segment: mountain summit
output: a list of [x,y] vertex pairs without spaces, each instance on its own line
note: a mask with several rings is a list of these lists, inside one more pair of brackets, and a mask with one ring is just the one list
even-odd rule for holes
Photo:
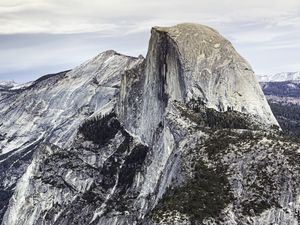
[[[169,85],[171,99],[180,100],[182,97],[186,102],[192,99],[196,99],[200,98],[209,108],[213,108],[219,111],[226,111],[229,109],[252,114],[259,116],[266,124],[277,124],[277,123],[257,82],[253,71],[251,67],[236,51],[230,42],[223,37],[216,31],[209,27],[197,24],[184,23],[173,27],[156,27],[152,29],[152,35],[149,49],[151,54],[154,49],[164,49],[164,55],[166,68],[172,68],[166,74],[167,82]],[[171,71],[174,67],[171,63],[177,60],[178,64],[178,71]],[[178,78],[177,82],[182,86],[174,86],[174,79]],[[174,91],[179,89],[181,93]]]
[[259,82],[277,82],[294,81],[300,81],[300,72],[280,72],[282,73],[278,73],[270,75],[257,75]]
[[[206,26],[197,24],[185,23],[170,27],[156,27],[152,28],[148,52],[143,70],[140,72],[143,80],[138,88],[142,94],[143,101],[143,105],[141,109],[141,123],[138,127],[145,130],[138,130],[149,141],[149,132],[160,122],[169,100],[187,103],[193,100],[201,101],[206,107],[222,112],[230,110],[252,115],[257,120],[267,126],[278,125],[250,66],[236,51],[230,42],[224,38],[215,30]],[[127,98],[132,98],[132,94],[127,89],[125,94],[121,93],[121,99],[127,95]],[[130,111],[129,115],[121,115],[124,121],[136,114]],[[126,84],[131,78],[129,77],[124,78]],[[122,103],[123,107],[129,107]]]
[[[206,26],[195,24],[187,24],[189,23],[167,28],[160,28],[158,27],[153,29],[153,38],[157,35],[161,37],[166,36],[168,49],[173,47],[177,56],[180,61],[181,78],[184,82],[184,88],[182,91],[186,101],[199,98],[210,108],[213,108],[219,111],[226,111],[229,109],[252,114],[259,116],[265,123],[278,125],[255,78],[252,68],[236,51],[230,42],[223,37],[215,30]],[[169,77],[174,77],[171,70]],[[166,52],[166,56],[171,55]]]
[[3,225],[39,225],[88,224],[95,225],[178,224],[295,224],[299,219],[300,174],[299,157],[299,144],[280,135],[278,125],[248,63],[234,50],[233,46],[216,31],[206,26],[186,23],[171,27],[156,27],[152,29],[147,56],[137,58],[122,55],[113,51],[108,51],[70,71],[44,76],[27,87],[5,91],[0,96],[0,116],[5,118],[0,126],[0,145],[3,153],[0,157],[1,195],[0,214]]

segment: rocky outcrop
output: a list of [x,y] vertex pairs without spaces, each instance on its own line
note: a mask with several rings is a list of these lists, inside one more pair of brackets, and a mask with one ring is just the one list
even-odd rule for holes
[[[141,67],[132,71],[127,72],[127,75],[123,77],[123,83],[122,87],[126,87],[121,93],[120,116],[125,123],[132,132],[141,134],[146,142],[150,142],[153,135],[153,130],[162,121],[164,113],[169,101],[177,101],[186,103],[193,99],[200,99],[208,108],[212,108],[222,112],[232,110],[253,115],[259,119],[265,126],[279,125],[273,115],[262,91],[249,64],[237,53],[229,41],[224,38],[216,31],[211,28],[205,26],[193,24],[181,24],[176,26],[168,28],[157,27],[153,28],[145,64]],[[132,110],[128,113],[124,113],[128,105],[123,102],[129,102],[132,97],[137,98],[128,108],[134,108],[134,116],[137,118],[132,118]],[[135,127],[131,128],[132,124],[125,121],[131,117],[130,121],[134,120]],[[129,90],[128,86],[133,88],[135,93],[133,93]],[[136,125],[136,120],[139,120],[140,126]],[[132,83],[136,84],[134,86],[128,85]]]
[[[166,68],[170,68],[166,76],[169,90],[167,93],[171,96],[171,99],[175,99],[179,101],[183,98],[187,101],[200,98],[209,108],[213,108],[219,111],[226,111],[229,109],[241,112],[257,115],[266,123],[271,124],[277,124],[277,123],[256,80],[251,66],[238,54],[229,41],[224,38],[216,31],[209,27],[193,24],[181,24],[173,27],[165,28],[156,27],[152,30],[153,35],[164,36],[168,45],[167,49],[174,48],[173,53],[166,52],[166,58],[174,54],[177,55],[170,62],[178,62],[176,66],[166,63]],[[179,89],[182,93],[176,93]],[[172,71],[177,68],[178,71]],[[158,46],[163,47],[159,43]]]
[[[299,143],[284,138],[279,133],[278,124],[271,111],[249,65],[219,33],[208,27],[194,24],[181,24],[170,28],[153,27],[146,58],[131,58],[109,51],[71,71],[56,77],[50,88],[47,79],[35,85],[41,96],[52,96],[43,101],[51,103],[53,96],[57,96],[55,103],[43,108],[43,117],[51,122],[42,125],[51,130],[43,129],[43,137],[32,152],[33,159],[16,187],[1,225],[74,224],[114,225],[121,224],[259,224],[282,223],[297,224],[299,209],[299,169],[295,161],[298,157]],[[8,154],[12,148],[5,137],[2,142]],[[35,91],[26,88],[26,97],[36,96]],[[13,100],[5,100],[7,105],[18,100],[18,95],[12,95]],[[18,140],[20,136],[27,140],[30,133],[15,134]],[[18,102],[18,110],[27,108]],[[30,111],[30,116],[37,115]],[[6,124],[6,128],[14,125]]]

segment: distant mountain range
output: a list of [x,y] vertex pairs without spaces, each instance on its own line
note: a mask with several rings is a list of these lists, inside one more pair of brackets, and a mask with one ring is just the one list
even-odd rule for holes
[[263,91],[273,112],[283,131],[288,134],[294,136],[300,137],[300,80],[291,80],[289,81],[285,81],[277,82],[279,81],[264,82],[260,82]]
[[15,86],[17,84],[13,81],[1,81],[0,79],[0,89],[9,89]]
[[292,81],[300,81],[300,71],[296,72],[283,72],[270,75],[257,75],[259,82],[275,82]]

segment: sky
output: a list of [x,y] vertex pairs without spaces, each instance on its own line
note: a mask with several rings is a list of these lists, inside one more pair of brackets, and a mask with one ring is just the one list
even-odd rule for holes
[[215,28],[224,36],[231,41],[240,54],[246,58],[257,74],[273,74],[279,72],[300,71],[300,0],[183,0],[60,0],[0,0],[0,80],[12,80],[21,83],[33,80],[45,74],[54,73],[73,68],[103,51],[111,49],[127,55],[137,56],[141,54],[145,56],[147,50],[151,26],[169,26],[185,22],[190,22],[204,24]]

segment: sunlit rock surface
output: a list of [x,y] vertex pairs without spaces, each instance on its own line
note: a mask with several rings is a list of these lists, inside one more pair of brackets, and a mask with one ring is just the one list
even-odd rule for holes
[[1,153],[0,157],[1,197],[0,211],[2,216],[6,209],[8,201],[15,187],[16,182],[25,170],[32,157],[33,152],[43,143],[50,143],[60,147],[69,147],[74,140],[79,126],[85,119],[110,112],[114,107],[119,90],[121,74],[126,70],[138,64],[140,60],[132,57],[123,56],[113,51],[107,51],[87,62],[70,71],[63,72],[58,74],[44,76],[31,84],[31,85],[8,91],[2,91],[0,97],[0,145]]

